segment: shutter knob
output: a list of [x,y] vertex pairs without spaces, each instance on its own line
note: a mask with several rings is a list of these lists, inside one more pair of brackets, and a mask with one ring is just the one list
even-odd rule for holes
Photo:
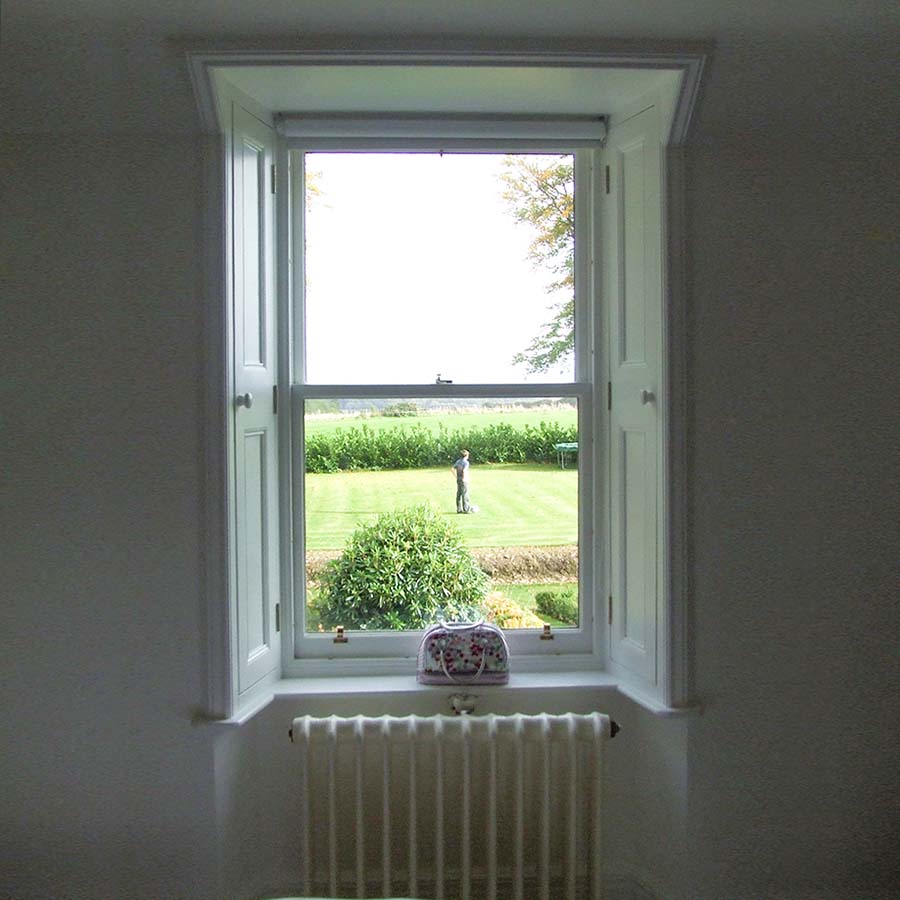
[[655,397],[654,393],[650,390],[645,388],[640,390],[640,400],[642,405],[646,405],[654,401]]
[[236,405],[239,407],[244,407],[248,409],[252,406],[253,401],[253,397],[252,393],[248,392],[246,393],[237,395],[236,400]]

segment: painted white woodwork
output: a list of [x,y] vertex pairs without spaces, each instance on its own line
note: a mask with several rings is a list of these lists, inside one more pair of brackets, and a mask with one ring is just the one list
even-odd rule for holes
[[234,391],[231,413],[234,417],[236,598],[237,602],[238,694],[243,693],[280,664],[275,609],[280,590],[279,545],[278,449],[273,393],[277,378],[276,312],[274,270],[274,207],[271,181],[275,139],[273,129],[235,103],[233,107],[232,159]]
[[[517,659],[517,671],[555,671],[564,655],[566,669],[589,669],[601,666],[595,623],[599,620],[593,608],[595,551],[594,474],[597,469],[594,454],[595,368],[591,365],[596,295],[592,272],[592,226],[594,214],[591,168],[598,141],[592,150],[575,151],[577,229],[582,237],[576,238],[576,316],[575,382],[560,383],[468,384],[307,384],[302,365],[296,366],[296,379],[290,389],[292,447],[303,447],[304,404],[307,400],[323,398],[487,398],[572,397],[578,399],[579,449],[578,507],[580,620],[578,627],[558,629],[551,641],[542,640],[539,629],[517,629],[506,632],[510,648]],[[293,451],[290,455],[293,500],[293,622],[293,658],[285,647],[282,671],[284,677],[318,676],[338,667],[347,674],[363,675],[375,671],[408,672],[422,635],[414,631],[352,632],[347,641],[336,645],[332,634],[305,631],[304,622],[306,608],[305,577],[304,452]],[[304,261],[307,243],[304,231],[304,203],[294,201],[290,209],[290,229],[295,277],[295,329],[294,360],[303,358],[305,350],[305,312],[302,303]],[[291,150],[292,178],[302,188],[305,153],[286,141]],[[366,146],[351,138],[342,138],[338,146],[359,151]],[[319,139],[311,132],[303,146],[319,146]],[[330,133],[327,119],[319,124],[324,133]],[[457,120],[448,119],[448,133],[452,133]],[[408,148],[406,138],[397,142],[397,148]],[[445,146],[429,139],[431,150]]]
[[288,113],[278,119],[279,132],[286,137],[306,139],[411,138],[494,141],[498,140],[560,142],[593,146],[606,138],[606,119],[598,114],[564,117],[533,117],[494,113],[480,116],[439,114],[394,116],[384,115],[351,116],[330,114],[326,115]]
[[[566,647],[564,667],[566,671],[605,669],[624,693],[657,712],[689,705],[684,539],[685,521],[683,314],[680,146],[686,137],[705,62],[703,53],[639,51],[430,52],[371,49],[356,51],[198,51],[187,56],[204,128],[225,134],[225,182],[210,181],[210,217],[225,239],[210,256],[210,284],[226,281],[230,321],[219,350],[229,383],[228,490],[219,503],[214,491],[206,513],[211,534],[219,528],[217,513],[227,504],[232,525],[245,498],[237,497],[237,395],[246,393],[231,364],[237,361],[237,321],[231,316],[232,280],[238,275],[232,236],[232,100],[262,123],[299,113],[373,116],[477,117],[486,114],[526,117],[606,116],[611,131],[610,148],[591,169],[596,205],[605,216],[605,163],[610,161],[613,195],[627,175],[633,182],[642,156],[622,144],[646,110],[656,107],[657,143],[642,148],[644,170],[655,153],[658,167],[651,184],[658,195],[655,234],[646,221],[643,236],[658,246],[657,271],[617,271],[619,246],[637,241],[634,224],[620,236],[628,210],[617,207],[610,236],[605,221],[589,223],[597,239],[576,265],[582,286],[596,259],[601,259],[602,309],[590,325],[594,339],[590,378],[581,372],[572,386],[585,416],[579,427],[596,438],[591,461],[597,475],[595,516],[582,523],[603,581],[618,579],[629,589],[616,597],[615,627],[607,629],[606,596],[599,577],[584,611],[593,614],[594,649]],[[211,709],[244,721],[247,710],[261,708],[254,697],[280,673],[275,665],[247,691],[253,679],[238,662],[238,630],[246,650],[251,642],[250,626],[270,631],[272,616],[238,622],[237,534],[229,523],[229,565],[211,553],[209,579]],[[631,288],[644,276],[655,279],[659,296],[656,339],[657,377],[640,380],[633,408],[612,410],[618,433],[613,441],[603,399],[585,403],[592,378],[599,397],[610,372],[616,383],[635,367],[648,331],[639,321],[649,308],[635,308],[635,289],[623,310],[630,315],[618,337],[627,365],[612,367],[604,335],[611,330],[606,304],[611,280]],[[384,675],[406,671],[407,648],[385,648],[384,655],[355,646],[364,658],[348,658],[329,643],[312,653],[286,642],[282,676]],[[302,411],[302,396],[346,396],[347,385],[298,386],[303,380],[302,341],[291,343],[302,330],[296,295],[292,309],[283,304],[279,351],[284,385],[294,382],[290,403],[282,403],[282,412]],[[278,220],[282,266],[278,294],[287,298],[302,280],[302,257],[289,233],[303,191],[296,192],[293,218],[284,204]],[[518,672],[558,673],[564,635],[521,658]],[[274,441],[248,433],[258,478],[276,475],[269,453]],[[296,189],[303,173],[287,174],[299,138],[280,138],[279,178]],[[281,489],[283,550],[301,533],[291,521],[290,479]],[[247,322],[257,356],[274,351],[264,316]],[[632,530],[619,536],[618,569],[611,571],[610,507]],[[282,474],[297,463],[289,452],[297,424],[281,421]],[[286,603],[294,589],[288,551],[284,553],[281,591]],[[208,412],[211,434],[223,412],[213,391]],[[266,522],[272,498],[258,491],[259,523]],[[612,495],[607,450],[616,454],[617,497]],[[640,567],[642,538],[654,551]],[[241,415],[259,414],[257,395]],[[212,341],[210,370],[215,377],[216,345]],[[642,469],[649,482],[635,492]],[[263,356],[257,369],[275,362]],[[415,387],[422,397],[432,386]],[[656,431],[645,426],[656,415]],[[209,459],[219,461],[213,445]],[[626,401],[617,389],[616,404]]]
[[[307,52],[280,54],[276,60],[267,54],[243,54],[246,65],[234,65],[236,53],[207,53],[202,55],[221,73],[231,84],[267,108],[288,113],[336,113],[347,116],[393,113],[407,117],[430,113],[448,116],[489,116],[499,112],[524,117],[592,116],[621,113],[633,99],[670,84],[677,93],[688,58],[684,55],[677,57],[640,54],[640,68],[625,54],[550,54],[470,53],[450,59],[446,54],[400,53],[355,53],[351,51],[332,54]],[[360,69],[365,66],[364,90],[360,90]]]
[[661,154],[657,108],[652,106],[611,129],[602,160],[608,191],[603,206],[601,243],[604,263],[611,404],[609,427],[610,543],[610,587],[612,610],[609,639],[609,660],[638,676],[649,687],[656,687],[659,672],[658,645],[662,589],[658,578],[660,497],[660,416],[659,411],[663,301],[661,267],[663,257],[661,223],[662,201]]

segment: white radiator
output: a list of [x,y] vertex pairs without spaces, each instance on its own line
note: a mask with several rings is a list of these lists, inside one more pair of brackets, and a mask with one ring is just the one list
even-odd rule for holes
[[388,897],[400,895],[439,900],[600,899],[602,890],[600,860],[602,748],[612,733],[609,717],[595,713],[586,715],[434,716],[325,718],[303,717],[294,720],[291,735],[301,754],[301,881],[304,894],[337,897]]

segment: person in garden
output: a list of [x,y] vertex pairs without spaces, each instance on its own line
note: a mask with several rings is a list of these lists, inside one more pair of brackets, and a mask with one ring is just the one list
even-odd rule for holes
[[451,471],[455,474],[457,483],[456,503],[457,509],[457,513],[467,513],[474,512],[474,508],[469,501],[468,489],[469,481],[469,451],[463,448],[461,456],[453,465]]

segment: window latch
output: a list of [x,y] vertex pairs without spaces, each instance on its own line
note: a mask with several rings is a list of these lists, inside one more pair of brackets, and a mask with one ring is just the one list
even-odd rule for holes
[[437,373],[435,381],[436,384],[451,384],[453,383],[452,379],[441,379],[441,373]]

